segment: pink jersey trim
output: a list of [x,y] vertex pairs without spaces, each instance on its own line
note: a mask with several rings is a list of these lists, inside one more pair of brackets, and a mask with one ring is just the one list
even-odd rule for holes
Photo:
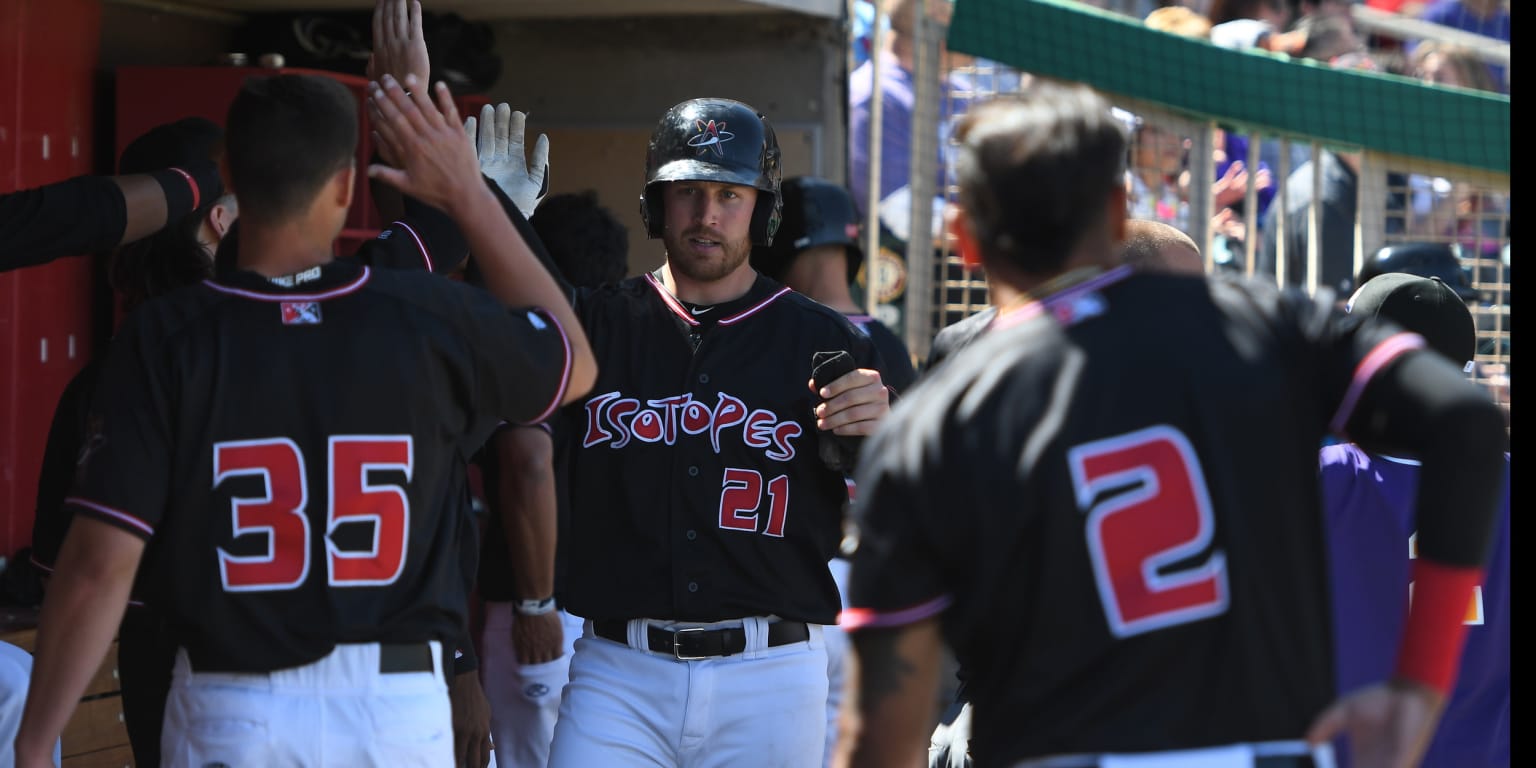
[[64,503],[80,507],[129,526],[141,532],[147,536],[153,536],[155,530],[151,525],[128,513],[78,497],[66,497]]
[[245,290],[221,284],[211,280],[203,280],[204,284],[213,289],[225,293],[255,300],[273,302],[289,302],[316,301],[334,298],[355,292],[365,284],[371,275],[370,267],[364,267],[359,277],[349,284],[322,293],[308,294],[289,293],[271,294]]
[[1391,336],[1372,349],[1357,366],[1352,380],[1335,415],[1330,423],[1330,428],[1337,434],[1344,435],[1344,430],[1363,391],[1373,378],[1391,362],[1405,352],[1425,347],[1425,340],[1417,334],[1404,332]]
[[537,312],[551,323],[559,333],[562,343],[564,358],[559,384],[550,403],[546,407],[538,416],[524,423],[528,426],[546,421],[562,404],[569,383],[573,365],[573,355],[570,340],[562,325],[551,313],[541,308],[536,308]]
[[999,330],[1019,324],[1062,302],[1070,301],[1086,293],[1094,291],[1116,282],[1130,275],[1135,269],[1129,265],[1123,265],[1088,280],[1037,300],[1009,312],[995,316],[986,332]]
[[426,268],[429,272],[434,271],[434,263],[429,251],[416,231],[406,222],[398,220],[392,223],[399,226],[405,230],[416,244],[424,260]]
[[760,311],[780,297],[793,291],[786,286],[757,304],[737,314],[718,320],[717,324],[722,326],[731,325],[741,321]]
[[200,202],[200,188],[194,177],[186,171],[180,168],[172,167],[169,170],[181,175],[188,184],[191,194],[191,201],[190,210],[195,211],[198,209]]
[[35,554],[28,557],[33,566],[50,574],[54,572],[52,565],[46,564],[37,558]]
[[881,612],[864,608],[848,608],[843,610],[838,617],[838,625],[849,631],[867,628],[883,628],[909,625],[937,615],[949,607],[953,601],[949,595],[943,595],[915,606],[891,612]]
[[665,286],[655,279],[652,274],[648,273],[644,276],[671,311],[689,325],[696,326],[701,325],[682,304],[666,290]]

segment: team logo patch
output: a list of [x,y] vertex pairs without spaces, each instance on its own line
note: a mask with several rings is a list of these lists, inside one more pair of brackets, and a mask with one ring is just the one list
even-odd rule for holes
[[696,120],[696,126],[698,133],[688,139],[687,144],[697,149],[697,154],[701,155],[712,149],[717,157],[724,157],[722,144],[734,139],[734,133],[726,130],[726,125],[725,121],[717,122],[712,119],[706,122],[702,120]]
[[525,688],[525,694],[528,698],[533,699],[541,698],[551,691],[547,685],[540,683],[533,683]]
[[319,302],[309,301],[307,302],[281,302],[281,312],[282,322],[286,325],[318,324],[322,322],[321,306]]

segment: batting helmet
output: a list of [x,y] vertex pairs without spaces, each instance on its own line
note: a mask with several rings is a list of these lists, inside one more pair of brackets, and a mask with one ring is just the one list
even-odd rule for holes
[[645,188],[641,198],[641,214],[650,238],[660,237],[664,227],[664,210],[659,184],[675,181],[704,181],[752,186],[759,190],[750,230],[751,242],[769,246],[780,222],[782,208],[780,152],[774,132],[767,118],[745,103],[725,98],[701,98],[685,101],[671,108],[661,119],[651,137],[647,155]]
[[1385,273],[1404,273],[1429,278],[1437,278],[1456,293],[1464,302],[1475,303],[1479,300],[1479,294],[1472,286],[1467,272],[1462,266],[1451,245],[1443,243],[1405,243],[1382,247],[1370,258],[1366,260],[1355,283],[1356,288],[1361,287],[1372,278]]
[[781,280],[795,256],[806,249],[829,244],[845,246],[846,252],[847,282],[853,282],[863,261],[863,253],[858,240],[859,231],[858,218],[851,195],[845,187],[819,177],[801,176],[784,180],[782,187],[783,209],[782,220],[773,245],[754,248],[751,259],[756,270],[776,280]]

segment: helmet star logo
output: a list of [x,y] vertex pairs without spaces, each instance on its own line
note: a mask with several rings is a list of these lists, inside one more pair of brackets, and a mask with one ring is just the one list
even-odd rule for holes
[[698,133],[688,139],[688,146],[696,148],[697,154],[701,155],[712,150],[718,158],[724,156],[722,144],[735,138],[733,133],[726,130],[726,121],[717,122],[712,119],[707,122],[700,120],[695,120]]

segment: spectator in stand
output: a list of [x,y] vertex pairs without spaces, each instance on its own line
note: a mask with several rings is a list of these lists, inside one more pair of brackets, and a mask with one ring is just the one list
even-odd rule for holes
[[[1348,294],[1353,284],[1355,249],[1354,233],[1358,204],[1360,153],[1323,149],[1316,167],[1310,159],[1294,169],[1286,180],[1286,209],[1271,205],[1265,216],[1256,261],[1256,272],[1261,275],[1276,276],[1280,243],[1276,236],[1278,216],[1285,216],[1286,285],[1303,285],[1307,274],[1307,248],[1312,236],[1308,228],[1308,209],[1316,202],[1318,212],[1319,285]],[[1376,69],[1373,60],[1361,52],[1352,30],[1339,27],[1340,17],[1317,17],[1308,44],[1309,51],[1336,67]],[[1322,197],[1316,199],[1314,179],[1320,173]]]
[[1211,42],[1220,47],[1240,50],[1254,48],[1293,55],[1297,55],[1305,41],[1305,32],[1287,31],[1291,21],[1291,12],[1285,0],[1212,0],[1209,9],[1209,19],[1212,25],[1209,34]]
[[[877,192],[870,191],[871,135],[873,98],[876,79],[873,58],[855,69],[850,76],[849,154],[852,192],[860,213],[866,213],[895,192],[909,185],[910,176],[911,129],[915,111],[915,34],[917,2],[913,0],[882,0],[887,3],[890,25],[880,59],[879,84],[882,93],[881,114],[880,180]],[[963,93],[970,87],[949,74],[944,81],[945,94],[941,94],[939,123],[941,127],[952,115],[964,110],[962,105],[947,96],[956,92]],[[953,10],[952,0],[929,0],[923,4],[929,21],[947,27]],[[935,193],[942,195],[944,180],[943,147],[938,135],[928,139],[933,142],[936,161]],[[951,62],[962,60],[952,55]]]
[[[1418,18],[1438,24],[1502,41],[1507,43],[1511,41],[1511,17],[1507,0],[1438,0],[1423,11]],[[1509,87],[1507,67],[1488,63],[1487,67],[1499,92],[1508,93]]]

